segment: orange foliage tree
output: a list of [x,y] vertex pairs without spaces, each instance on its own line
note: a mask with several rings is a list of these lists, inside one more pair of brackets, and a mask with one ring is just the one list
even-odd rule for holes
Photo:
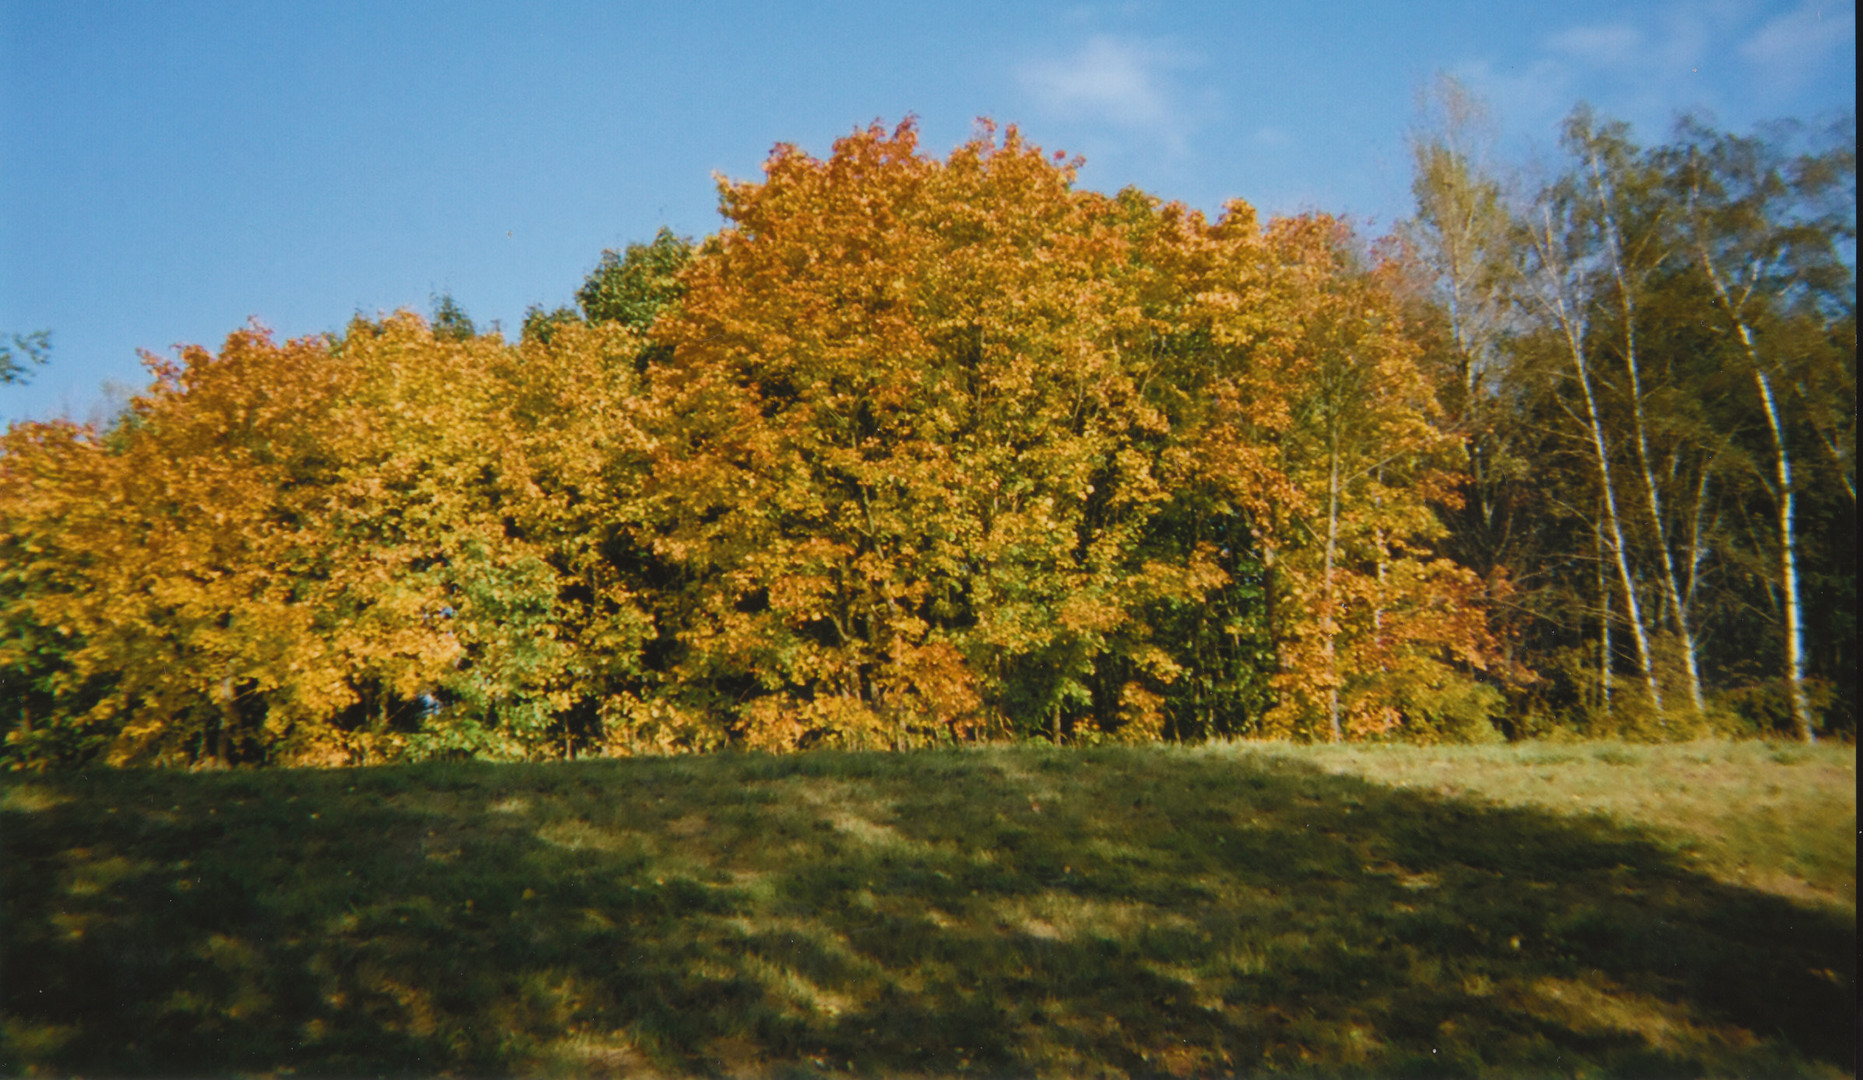
[[[824,741],[898,746],[985,730],[1158,737],[1199,658],[1160,628],[1160,612],[1199,606],[1240,583],[1239,545],[1261,553],[1283,606],[1270,626],[1281,731],[1316,691],[1338,716],[1343,689],[1354,734],[1401,724],[1404,710],[1369,704],[1402,670],[1440,688],[1453,667],[1483,662],[1479,616],[1452,617],[1464,580],[1427,552],[1434,525],[1428,458],[1454,449],[1430,423],[1432,404],[1395,307],[1375,272],[1352,266],[1333,222],[1302,219],[1262,231],[1242,204],[1217,224],[1131,191],[1112,198],[1072,189],[1073,166],[990,128],[942,162],[920,155],[911,123],[840,139],[826,161],[779,147],[761,183],[726,185],[723,209],[733,224],[700,251],[681,310],[655,332],[669,358],[649,373],[660,430],[647,493],[655,551],[682,568],[677,685],[684,709],[716,718],[751,745],[785,747]],[[1244,523],[1234,545],[1183,533],[1188,499]]]
[[1194,576],[1183,567],[1145,564],[1138,544],[1145,507],[1164,495],[1138,442],[1167,425],[1147,404],[1123,349],[1137,319],[1122,282],[1131,253],[1108,199],[1071,190],[1072,166],[1046,158],[1010,129],[999,143],[988,130],[941,163],[921,156],[910,122],[889,133],[876,127],[840,140],[827,161],[779,147],[762,183],[725,186],[727,228],[699,253],[681,310],[655,331],[672,356],[651,373],[657,418],[663,422],[647,497],[657,551],[684,570],[679,684],[689,706],[719,717],[754,746],[797,746],[820,740],[897,746],[965,735],[1015,717],[1046,724],[1087,694],[1083,680],[1098,653],[1142,639],[1130,606],[1144,594],[1187,590]]
[[[1217,222],[1165,206],[1144,252],[1162,283],[1158,333],[1169,345],[1174,449],[1188,463],[1174,472],[1172,505],[1160,519],[1160,539],[1175,529],[1180,552],[1197,540],[1214,547],[1222,583],[1206,592],[1192,622],[1218,623],[1214,633],[1181,630],[1172,644],[1187,677],[1171,696],[1186,727],[1208,733],[1357,737],[1391,734],[1423,738],[1484,736],[1501,699],[1485,676],[1493,646],[1468,572],[1434,553],[1444,530],[1434,510],[1456,500],[1449,471],[1463,447],[1442,427],[1395,270],[1357,251],[1344,223],[1320,215],[1280,220],[1263,227],[1247,203],[1233,202]],[[1226,724],[1197,716],[1209,688],[1253,679],[1255,691],[1233,702]]]
[[[536,346],[516,357],[494,338],[437,339],[417,317],[402,315],[378,325],[358,321],[341,341],[307,339],[279,345],[257,329],[232,334],[219,354],[188,348],[176,364],[150,358],[158,383],[104,432],[60,424],[19,424],[8,433],[0,466],[0,545],[5,551],[8,637],[0,658],[23,689],[10,748],[28,761],[99,755],[116,763],[187,761],[347,762],[439,753],[521,757],[548,749],[578,693],[631,663],[642,624],[628,597],[587,558],[563,488],[576,482],[565,431],[536,415],[535,372],[569,366],[585,399],[604,385],[589,369],[632,372],[605,360],[600,335],[630,337],[616,328],[571,333],[554,352]],[[535,482],[538,470],[558,479],[553,489]]]
[[[281,346],[257,329],[153,365],[158,382],[110,427],[17,424],[0,444],[0,669],[11,693],[5,754],[17,762],[350,762],[445,755],[499,758],[716,747],[907,746],[981,738],[1140,739],[1226,734],[1459,737],[1482,733],[1496,697],[1478,678],[1490,648],[1469,574],[1433,554],[1458,442],[1443,433],[1396,280],[1333,219],[1306,216],[1262,225],[1242,202],[1215,220],[1131,190],[1110,197],[1074,188],[1076,164],[988,126],[942,161],[922,154],[913,123],[855,131],[822,160],[779,146],[759,182],[723,185],[725,228],[691,255],[668,235],[638,318],[587,321],[559,311],[517,343],[404,314]],[[604,263],[617,305],[641,283]]]

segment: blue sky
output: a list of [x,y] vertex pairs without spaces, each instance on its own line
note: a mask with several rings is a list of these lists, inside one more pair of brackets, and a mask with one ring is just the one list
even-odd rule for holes
[[1083,185],[1110,191],[1130,184],[1210,210],[1238,195],[1269,212],[1338,211],[1381,230],[1408,211],[1407,129],[1416,119],[1416,91],[1438,70],[1458,75],[1491,102],[1507,159],[1551,156],[1558,121],[1580,99],[1660,140],[1678,111],[1699,110],[1737,131],[1774,118],[1832,119],[1855,100],[1855,4],[1792,0],[1561,4],[1446,0],[1183,3],[299,3],[101,3],[0,0],[0,332],[53,331],[53,362],[28,386],[0,386],[0,419],[93,416],[116,392],[145,382],[135,350],[218,342],[254,316],[286,337],[339,329],[353,313],[428,308],[431,295],[449,291],[477,321],[515,328],[529,304],[566,304],[603,249],[650,237],[661,224],[697,237],[719,227],[713,174],[752,179],[773,143],[791,141],[818,155],[855,126],[917,114],[927,149],[941,154],[965,139],[979,115],[1019,125],[1035,143],[1084,155]]

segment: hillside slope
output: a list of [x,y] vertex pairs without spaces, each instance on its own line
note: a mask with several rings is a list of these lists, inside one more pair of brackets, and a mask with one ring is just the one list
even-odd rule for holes
[[[251,1075],[1189,1075],[1283,1073],[1844,1075],[1855,1070],[1854,750],[1709,746],[1333,750],[1284,746],[749,756],[236,773],[111,772],[0,778],[5,1073]],[[1681,791],[1738,793],[1771,789],[1747,844]]]

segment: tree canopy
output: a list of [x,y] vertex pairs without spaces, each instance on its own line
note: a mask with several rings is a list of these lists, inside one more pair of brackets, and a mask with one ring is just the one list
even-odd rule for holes
[[922,152],[913,123],[855,130],[822,159],[779,145],[758,181],[721,183],[722,230],[696,245],[669,232],[604,256],[569,309],[533,309],[517,342],[481,332],[454,302],[283,344],[257,326],[149,365],[155,383],[111,424],[20,423],[0,439],[0,724],[8,763],[345,763],[439,756],[528,757],[719,748],[893,747],[1026,737],[1081,742],[1246,736],[1466,740],[1545,732],[1854,731],[1854,256],[1854,145],[1800,149],[1688,127],[1653,151],[1582,112],[1567,126],[1571,168],[1535,195],[1513,193],[1466,148],[1462,100],[1445,127],[1418,133],[1417,219],[1377,241],[1322,213],[1265,221],[1239,200],[1215,218],[1132,189],[1108,196],[1076,186],[1078,164],[988,125],[942,160]]

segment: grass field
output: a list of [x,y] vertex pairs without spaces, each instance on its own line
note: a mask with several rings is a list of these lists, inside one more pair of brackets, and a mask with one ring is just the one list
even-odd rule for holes
[[1228,746],[1057,751],[1034,747],[889,755],[842,753],[238,773],[104,772],[0,778],[1,1072],[70,1075],[1030,1075],[1853,1075],[1856,1065],[1855,748],[1705,743],[1661,747],[1585,744],[1467,748]]

